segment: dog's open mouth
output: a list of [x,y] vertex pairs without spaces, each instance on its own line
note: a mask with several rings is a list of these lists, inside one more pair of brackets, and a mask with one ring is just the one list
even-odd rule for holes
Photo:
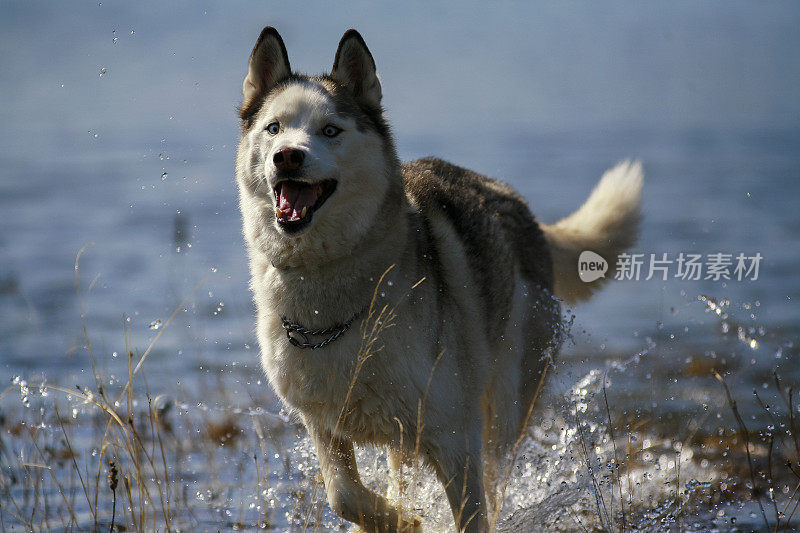
[[326,180],[315,183],[309,183],[290,179],[278,182],[273,190],[276,201],[276,219],[278,223],[285,231],[290,232],[299,230],[306,226],[311,220],[315,211],[320,208],[336,189],[337,180]]

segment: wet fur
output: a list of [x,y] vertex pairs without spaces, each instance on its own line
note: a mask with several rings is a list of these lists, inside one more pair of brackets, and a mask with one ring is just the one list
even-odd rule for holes
[[[262,363],[271,384],[284,403],[299,415],[316,445],[329,503],[336,513],[370,531],[418,530],[420,524],[360,484],[352,444],[374,444],[388,447],[393,469],[417,451],[444,484],[459,531],[477,532],[488,530],[486,489],[493,486],[491,462],[521,433],[528,407],[559,344],[560,307],[551,290],[559,276],[554,274],[549,242],[559,243],[559,230],[542,231],[521,196],[505,184],[431,157],[401,165],[380,105],[381,91],[373,60],[361,37],[351,29],[341,40],[331,74],[312,78],[291,72],[284,44],[274,29],[266,28],[255,45],[243,87],[242,130],[236,166],[245,239],[248,247]],[[338,179],[337,189],[302,233],[287,235],[275,222],[272,188],[277,180],[271,154],[287,145],[306,151],[305,180]],[[352,330],[321,350],[303,350],[289,344],[280,318],[287,317],[312,329],[343,323],[357,315]],[[359,327],[372,328],[375,318],[362,310],[372,302],[374,310],[392,308],[394,316],[368,354]],[[321,139],[317,131],[326,120],[335,120],[345,128],[337,139]],[[286,121],[285,132],[272,138],[263,128],[278,117]],[[423,427],[418,427],[418,409],[424,398]]]

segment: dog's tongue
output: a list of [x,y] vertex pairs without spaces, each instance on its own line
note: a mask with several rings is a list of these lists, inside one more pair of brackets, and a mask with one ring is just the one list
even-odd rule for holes
[[299,182],[289,181],[284,181],[281,185],[279,197],[279,207],[286,218],[293,219],[300,218],[304,208],[311,209],[318,200],[318,190],[316,186],[304,184]]

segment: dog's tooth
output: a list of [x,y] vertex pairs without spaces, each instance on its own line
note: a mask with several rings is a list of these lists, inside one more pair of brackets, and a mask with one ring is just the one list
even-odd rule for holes
[[318,196],[321,196],[323,191],[323,188],[321,184],[318,184],[316,188],[316,192]]
[[300,218],[305,218],[307,213],[307,206],[304,206],[301,211],[300,216]]
[[276,207],[276,212],[275,210],[276,218],[282,218],[284,215],[283,211],[279,208],[281,207]]

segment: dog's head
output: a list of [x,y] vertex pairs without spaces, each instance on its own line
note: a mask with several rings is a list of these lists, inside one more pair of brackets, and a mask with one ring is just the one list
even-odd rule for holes
[[311,77],[292,73],[284,44],[276,29],[269,27],[263,30],[250,56],[248,72],[243,84],[243,103],[240,109],[242,132],[237,161],[237,175],[246,236],[250,244],[269,256],[273,263],[287,266],[325,262],[346,254],[368,234],[377,217],[381,216],[390,193],[401,189],[396,153],[381,107],[381,88],[372,56],[358,32],[350,29],[340,41],[330,75]]

